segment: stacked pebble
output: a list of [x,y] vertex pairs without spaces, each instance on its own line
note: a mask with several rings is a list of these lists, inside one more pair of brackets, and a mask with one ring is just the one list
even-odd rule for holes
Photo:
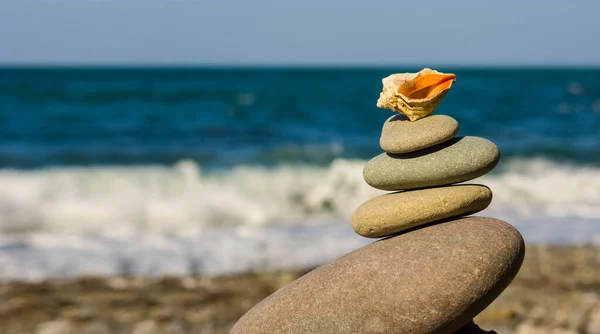
[[451,117],[443,115],[430,116],[411,122],[399,114],[388,119],[384,124],[381,136],[380,145],[385,152],[369,161],[363,171],[365,181],[373,187],[384,190],[406,190],[376,197],[362,204],[353,214],[352,225],[355,231],[362,236],[373,238],[384,237],[413,228],[452,217],[476,213],[486,208],[491,203],[492,195],[490,189],[482,185],[451,185],[478,177],[492,170],[499,161],[499,151],[495,144],[485,139],[477,137],[455,137],[459,128],[458,122]]
[[358,207],[352,217],[352,226],[359,235],[372,238],[384,238],[316,269],[276,292],[255,306],[236,323],[231,333],[482,333],[471,320],[492,302],[508,285],[518,272],[524,257],[524,242],[518,231],[510,225],[497,219],[482,217],[462,217],[483,210],[490,204],[492,197],[490,189],[481,185],[452,185],[484,175],[495,167],[499,159],[499,151],[495,144],[485,139],[476,137],[456,137],[459,125],[452,117],[440,115],[425,117],[412,122],[399,115],[388,118],[383,127],[380,144],[385,152],[369,161],[363,171],[364,179],[370,185],[381,190],[402,191],[375,197]]

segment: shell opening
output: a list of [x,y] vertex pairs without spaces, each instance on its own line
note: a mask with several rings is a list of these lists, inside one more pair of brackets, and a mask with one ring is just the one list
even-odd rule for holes
[[449,89],[452,83],[456,81],[456,75],[452,74],[428,73],[422,73],[414,80],[414,84],[407,86],[402,86],[398,87],[397,93],[411,100],[426,99],[433,97],[439,94],[443,91]]

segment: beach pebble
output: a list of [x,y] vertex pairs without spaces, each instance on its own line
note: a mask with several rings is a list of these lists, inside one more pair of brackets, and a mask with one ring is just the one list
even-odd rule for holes
[[369,200],[358,207],[352,215],[351,223],[355,232],[362,236],[372,238],[382,237],[425,224],[452,217],[476,213],[486,208],[492,200],[492,193],[489,188],[479,185],[459,185],[455,186],[413,190],[382,195]]
[[383,153],[370,160],[363,169],[363,176],[366,182],[373,187],[384,190],[402,190],[447,185],[470,180],[485,174],[493,169],[498,162],[500,154],[496,145],[487,139],[476,137],[467,136],[455,138],[445,142],[416,152],[401,154],[395,154]]
[[416,121],[412,122],[402,115],[396,115],[389,118],[384,124],[380,139],[380,145],[383,150],[389,153],[406,153],[420,150],[449,140],[455,137],[459,130],[459,124],[454,118],[444,115],[435,115],[423,118]]
[[247,312],[234,326],[231,333],[273,333],[452,333],[467,323],[497,297],[516,275],[524,257],[524,244],[521,236],[515,228],[500,220],[482,217],[468,217],[425,227],[400,235],[375,242],[316,269],[279,290]]

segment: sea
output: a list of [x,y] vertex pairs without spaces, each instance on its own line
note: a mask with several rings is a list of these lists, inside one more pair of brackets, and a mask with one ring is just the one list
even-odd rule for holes
[[[361,172],[366,161],[380,153],[379,140],[382,124],[393,112],[375,107],[384,76],[400,72],[413,72],[421,69],[403,66],[388,68],[0,68],[0,280],[38,280],[95,275],[106,276],[126,274],[150,276],[202,274],[216,275],[250,271],[295,269],[316,266],[371,242],[355,234],[348,223],[353,210],[364,201],[381,193],[365,184]],[[529,244],[600,244],[600,69],[448,68],[436,69],[457,74],[457,81],[435,113],[452,116],[460,123],[460,135],[481,136],[494,141],[501,150],[501,161],[494,171],[472,182],[488,185],[495,195],[491,206],[479,214],[509,221],[519,229]]]

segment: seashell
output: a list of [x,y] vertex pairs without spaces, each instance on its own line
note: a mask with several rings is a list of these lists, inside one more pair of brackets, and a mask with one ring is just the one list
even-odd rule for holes
[[411,122],[430,115],[439,104],[451,87],[452,83],[456,81],[456,75],[452,74],[445,74],[425,67],[424,69],[416,73],[409,73],[393,74],[383,79],[383,89],[377,102],[377,107],[383,108],[402,113],[409,118]]

